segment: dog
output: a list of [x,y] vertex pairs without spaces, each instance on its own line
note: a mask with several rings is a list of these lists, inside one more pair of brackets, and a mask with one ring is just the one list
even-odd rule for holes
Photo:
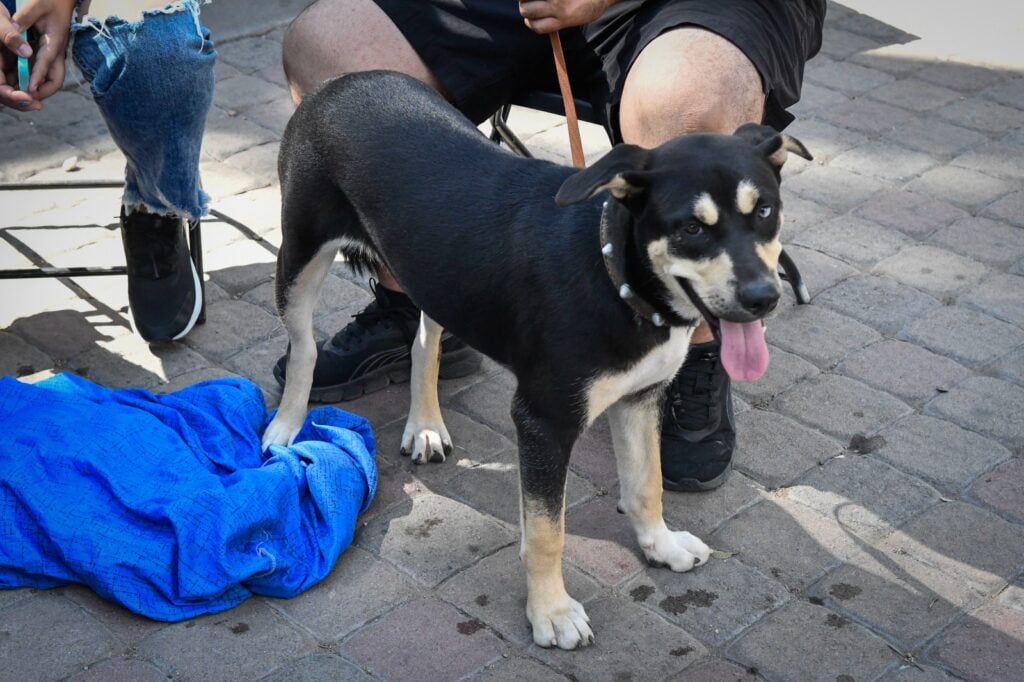
[[690,336],[703,314],[719,324],[724,365],[733,378],[752,378],[763,372],[768,361],[761,321],[779,301],[780,172],[789,152],[812,158],[799,140],[750,123],[730,135],[698,134],[681,137],[650,150],[622,143],[584,170],[511,155],[491,142],[435,91],[408,76],[380,71],[346,75],[327,82],[299,105],[284,133],[279,154],[283,237],[277,264],[276,301],[291,342],[279,412],[265,430],[264,447],[290,444],[304,420],[317,351],[311,317],[321,283],[339,251],[357,271],[386,266],[423,314],[411,351],[411,407],[400,447],[418,464],[443,460],[453,446],[438,403],[439,342],[444,328],[515,373],[517,386],[510,411],[518,434],[521,499],[521,552],[528,578],[527,614],[536,644],[571,649],[594,642],[585,608],[567,594],[563,581],[564,493],[570,451],[581,430],[607,412],[620,481],[620,508],[631,521],[648,562],[682,572],[707,561],[712,551],[693,534],[669,530],[663,520],[659,441],[660,397],[686,357]]

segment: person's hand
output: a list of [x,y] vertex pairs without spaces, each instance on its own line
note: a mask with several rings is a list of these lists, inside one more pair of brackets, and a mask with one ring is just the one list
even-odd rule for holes
[[590,23],[600,17],[603,13],[615,0],[519,0],[520,13],[528,27],[535,32],[541,34],[552,33],[561,29]]
[[[0,80],[0,103],[21,111],[37,111],[42,109],[42,101],[60,90],[63,85],[65,70],[64,61],[74,0],[29,0],[12,18],[4,6],[0,4],[0,70],[3,76]],[[17,56],[29,57],[33,55],[33,49],[21,38],[21,33],[33,26],[39,37],[32,67],[28,92],[18,91],[17,68]]]

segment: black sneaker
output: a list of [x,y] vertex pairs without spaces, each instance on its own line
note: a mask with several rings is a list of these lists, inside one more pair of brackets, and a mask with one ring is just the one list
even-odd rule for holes
[[179,218],[163,216],[137,211],[127,214],[122,207],[121,216],[122,237],[128,274],[128,296],[133,328],[142,338],[150,342],[172,341],[184,337],[193,327],[199,318],[203,302],[201,282],[190,255],[185,230],[185,221]]
[[730,381],[719,359],[719,342],[713,342],[691,346],[684,365],[669,386],[663,407],[661,455],[664,489],[690,492],[711,490],[723,484],[729,475],[736,440]]
[[[411,368],[410,348],[419,324],[420,311],[404,293],[390,291],[371,280],[375,299],[347,325],[319,348],[309,400],[317,402],[335,402],[353,399],[384,388],[390,384],[408,382]],[[466,376],[478,370],[483,357],[459,339],[446,331],[442,335],[439,377],[447,379]],[[284,387],[287,355],[276,362],[273,373],[279,384]]]

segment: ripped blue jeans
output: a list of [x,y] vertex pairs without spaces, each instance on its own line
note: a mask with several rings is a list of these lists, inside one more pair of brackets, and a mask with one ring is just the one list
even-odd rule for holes
[[132,22],[113,16],[102,21],[92,16],[81,22],[76,11],[72,25],[72,58],[87,80],[112,137],[127,159],[123,204],[127,212],[141,208],[153,213],[195,219],[206,213],[209,199],[200,186],[199,166],[200,150],[207,115],[213,99],[215,50],[208,30],[199,23],[199,0],[179,0],[159,9],[146,11],[139,20]]

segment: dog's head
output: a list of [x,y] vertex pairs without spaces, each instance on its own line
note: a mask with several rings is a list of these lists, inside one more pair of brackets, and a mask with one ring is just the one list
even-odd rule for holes
[[[689,287],[710,314],[722,322],[723,350],[739,334],[741,340],[755,331],[750,323],[772,312],[780,297],[781,285],[777,272],[781,244],[779,234],[783,219],[779,188],[781,169],[789,153],[812,159],[804,145],[794,138],[757,124],[746,124],[732,135],[698,134],[679,137],[651,150],[632,145],[620,144],[599,161],[565,180],[555,199],[562,206],[585,200],[606,189],[627,211],[631,225],[633,243],[646,252],[654,272],[668,289],[673,307],[692,316],[692,305],[684,287]],[[737,372],[748,375],[761,374],[755,368]]]

